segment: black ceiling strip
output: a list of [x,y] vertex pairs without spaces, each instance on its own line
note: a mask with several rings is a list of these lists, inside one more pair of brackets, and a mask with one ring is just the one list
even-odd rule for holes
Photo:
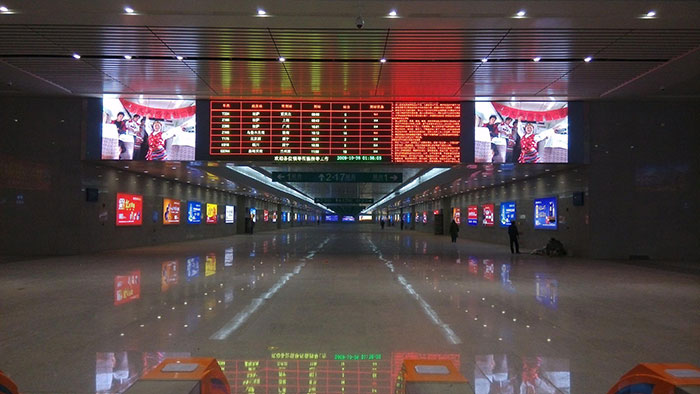
[[[295,87],[294,83],[288,70],[285,63],[286,62],[286,58],[285,58],[285,62],[282,62],[282,66],[285,72],[294,92],[297,97],[299,95]],[[268,28],[267,30],[271,40],[276,50],[278,55],[278,59],[275,59],[275,61],[279,62],[282,57],[282,55],[280,52],[278,47],[271,30]],[[268,61],[270,60],[265,60]]]

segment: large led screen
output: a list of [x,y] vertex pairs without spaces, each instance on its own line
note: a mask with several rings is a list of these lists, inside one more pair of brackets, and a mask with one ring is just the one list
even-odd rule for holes
[[567,163],[569,149],[568,126],[568,103],[555,101],[539,102],[475,102],[475,163]]
[[152,160],[156,161],[175,160],[195,160],[196,122],[196,107],[195,100],[137,98],[120,97],[113,95],[104,95],[103,100],[103,110],[101,159],[106,160]]
[[180,200],[165,198],[163,200],[163,225],[175,225],[180,224]]
[[143,196],[137,195],[118,193],[117,195],[116,210],[116,226],[140,226],[142,222]]
[[196,224],[201,223],[202,217],[202,203],[195,201],[188,201],[187,212],[187,222],[191,224]]
[[495,208],[494,204],[485,204],[483,205],[482,206],[482,218],[483,216],[482,224],[486,226],[493,226],[494,224],[494,214]]
[[467,213],[468,225],[473,226],[477,226],[478,224],[478,207],[475,205],[469,205],[468,208]]
[[516,220],[516,202],[502,202],[500,205],[500,226],[504,227],[508,227],[512,221]]
[[218,216],[218,205],[216,204],[207,203],[206,206],[206,223],[209,224],[216,224],[217,222]]
[[234,223],[235,219],[235,206],[227,205],[225,207],[225,223],[228,224]]
[[546,229],[557,230],[557,201],[556,197],[551,197],[549,198],[542,198],[534,200],[534,229]]

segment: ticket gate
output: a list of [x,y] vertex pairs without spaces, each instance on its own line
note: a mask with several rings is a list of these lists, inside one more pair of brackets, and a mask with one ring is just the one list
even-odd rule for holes
[[622,376],[619,382],[612,387],[607,394],[700,394],[700,368],[690,364],[679,364],[643,363],[638,365]]
[[230,394],[230,386],[215,358],[167,358],[154,369],[146,374],[127,390],[124,394]]
[[397,378],[395,390],[395,394],[456,394],[473,393],[473,389],[471,388],[467,379],[458,371],[450,360],[404,360],[401,370]]

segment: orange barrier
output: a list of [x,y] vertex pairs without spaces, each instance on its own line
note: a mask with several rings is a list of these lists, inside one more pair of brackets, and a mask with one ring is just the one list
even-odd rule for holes
[[643,363],[638,365],[623,375],[619,382],[612,387],[607,394],[687,394],[700,392],[700,369],[692,364],[670,363]]
[[229,383],[214,358],[167,358],[151,371],[147,373],[126,391],[125,394],[145,394],[165,392],[173,394],[231,394]]
[[450,360],[404,360],[401,370],[397,378],[395,394],[404,394],[437,393],[445,394],[470,392],[469,382],[454,366]]
[[5,394],[18,394],[19,392],[17,386],[8,376],[4,374],[4,372],[0,370],[0,393]]

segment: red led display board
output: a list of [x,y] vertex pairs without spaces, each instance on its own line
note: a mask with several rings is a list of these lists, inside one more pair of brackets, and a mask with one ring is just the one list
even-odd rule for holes
[[210,104],[210,156],[214,159],[251,160],[310,163],[343,162],[451,163],[460,162],[459,138],[460,134],[460,103],[414,102],[331,102],[235,101],[213,100]]
[[120,193],[117,194],[116,213],[116,226],[140,226],[142,223],[142,217],[143,197],[140,195],[136,195]]

